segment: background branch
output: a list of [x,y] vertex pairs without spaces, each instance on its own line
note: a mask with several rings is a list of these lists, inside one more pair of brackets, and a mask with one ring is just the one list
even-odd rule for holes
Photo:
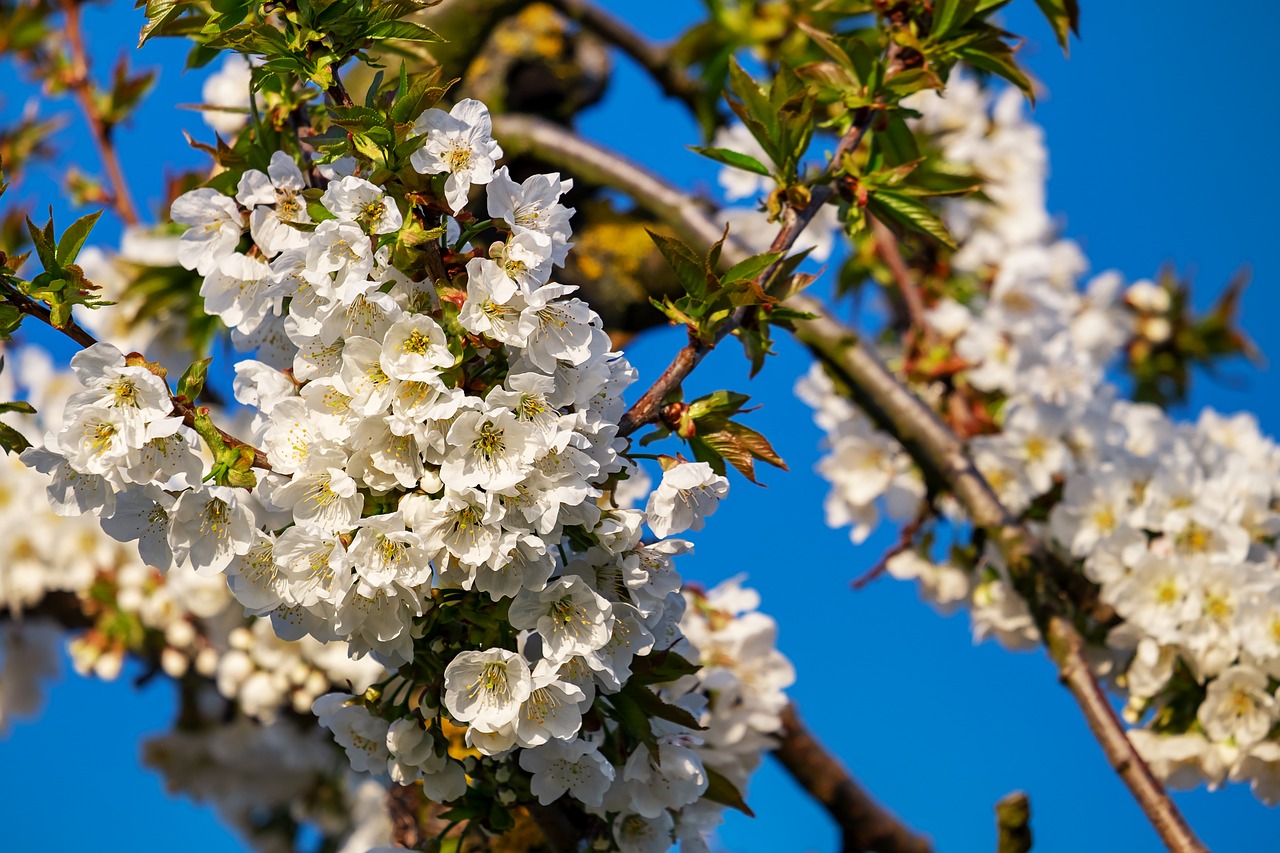
[[670,50],[653,44],[631,28],[623,21],[614,17],[587,0],[543,0],[546,4],[618,48],[642,67],[667,96],[681,100],[694,114],[700,114],[704,108],[700,103],[703,88],[673,58]]
[[880,805],[852,779],[847,770],[810,734],[799,717],[794,705],[788,705],[781,715],[782,726],[777,747],[772,754],[798,784],[808,792],[828,813],[841,830],[841,853],[863,853],[870,850],[879,853],[929,853],[932,849],[928,841],[914,833]]
[[63,0],[62,4],[65,20],[65,32],[71,52],[70,78],[66,83],[72,90],[88,125],[100,159],[112,189],[112,201],[115,212],[126,225],[137,225],[140,220],[111,138],[110,128],[105,122],[94,101],[86,50],[81,30],[80,9],[77,0]]

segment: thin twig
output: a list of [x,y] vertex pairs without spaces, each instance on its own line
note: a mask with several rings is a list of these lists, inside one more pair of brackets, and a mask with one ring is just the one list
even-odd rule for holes
[[615,46],[641,66],[667,96],[679,99],[696,115],[701,113],[703,89],[673,58],[671,50],[653,44],[622,21],[587,0],[545,0],[546,3],[583,27]]
[[[715,338],[709,342],[700,339],[690,329],[689,342],[676,356],[668,367],[642,396],[629,408],[620,421],[619,436],[628,436],[642,426],[658,421],[663,400],[682,383],[701,361],[720,341],[740,327],[752,308],[740,306],[718,329]],[[809,201],[802,209],[786,208],[783,213],[783,223],[768,252],[785,256],[821,208],[834,197],[834,191],[828,183],[812,188]],[[840,164],[846,155],[856,150],[870,124],[872,111],[866,111],[841,138],[831,160],[833,164]],[[762,287],[769,282],[782,261],[781,257],[755,277],[755,282]]]
[[[794,323],[796,338],[840,377],[876,424],[894,436],[933,481],[943,484],[956,496],[971,518],[998,545],[1021,592],[1034,607],[1037,622],[1063,682],[1073,696],[1108,759],[1169,849],[1178,853],[1199,853],[1206,850],[1129,740],[1084,657],[1084,639],[1060,610],[1066,599],[1080,612],[1094,612],[1096,591],[1080,573],[1065,565],[1006,509],[967,454],[964,443],[930,407],[888,370],[853,330],[834,320],[821,302],[799,294],[784,302],[787,308],[814,315],[813,319]],[[576,170],[581,163],[587,172],[586,180],[625,192],[643,209],[666,222],[690,241],[705,249],[721,237],[722,230],[699,201],[623,157],[545,123],[521,117],[505,117],[494,125],[504,144],[530,152],[547,162]],[[732,264],[746,256],[740,246],[727,242],[722,257]]]
[[111,185],[113,206],[120,219],[128,225],[137,225],[140,220],[116,153],[109,128],[94,103],[86,49],[81,31],[80,10],[77,0],[61,0],[65,19],[65,31],[72,56],[69,85],[74,93],[90,130],[101,161]]
[[916,517],[902,527],[898,540],[881,558],[872,568],[851,582],[851,588],[857,591],[862,590],[885,573],[889,564],[894,558],[910,549],[914,543],[915,536],[932,514],[932,508],[926,504],[921,510]]
[[354,103],[346,89],[340,77],[338,64],[331,66],[331,71],[333,82],[325,91],[334,103],[343,107],[353,107]]
[[882,853],[929,853],[932,848],[928,841],[917,835],[873,799],[851,776],[838,760],[828,752],[809,732],[799,718],[794,705],[789,705],[782,711],[778,745],[772,754],[798,784],[806,790],[828,813],[841,830],[841,853],[862,853],[867,850]]
[[904,261],[898,241],[892,230],[876,217],[868,216],[872,226],[875,248],[892,275],[906,306],[912,325],[922,333],[927,335],[929,331],[922,294],[912,272]]

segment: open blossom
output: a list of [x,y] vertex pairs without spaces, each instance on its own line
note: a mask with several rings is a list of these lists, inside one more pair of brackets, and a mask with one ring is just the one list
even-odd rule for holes
[[427,137],[423,145],[411,154],[411,163],[418,172],[425,174],[446,173],[445,193],[452,210],[458,211],[465,207],[471,184],[487,184],[493,179],[495,163],[502,155],[501,147],[492,139],[492,127],[489,112],[486,106],[475,99],[462,99],[447,113],[438,109],[429,109],[415,121],[414,132]]
[[609,641],[613,622],[612,608],[609,602],[593,590],[580,577],[570,576],[559,579],[538,592],[523,591],[516,596],[511,605],[509,619],[515,628],[536,630],[542,639],[544,652],[551,660],[560,661],[600,649]]
[[190,227],[181,237],[178,253],[179,262],[187,269],[193,269],[202,276],[211,273],[223,259],[234,252],[243,231],[243,216],[235,201],[211,188],[201,188],[182,194],[172,204],[170,214],[174,222]]
[[280,150],[272,154],[267,173],[252,169],[246,170],[239,181],[235,199],[250,212],[250,232],[256,244],[271,258],[285,250],[303,248],[308,244],[306,231],[292,227],[291,223],[308,223],[312,221],[301,193],[307,188],[301,171],[292,157]]
[[681,463],[664,472],[661,484],[651,495],[645,510],[647,523],[657,536],[664,537],[687,530],[701,530],[706,517],[714,513],[720,501],[728,492],[728,481],[724,476],[716,475],[707,463]]
[[330,183],[321,198],[321,204],[340,220],[353,222],[373,234],[386,234],[399,230],[403,222],[401,214],[394,201],[380,188],[366,180],[352,175],[348,175]]
[[493,649],[483,652],[463,652],[456,656],[445,669],[444,705],[456,720],[471,723],[473,728],[490,731],[495,731],[514,722],[522,704],[529,698],[533,688],[533,680],[527,663],[516,653],[500,649]]
[[235,490],[220,486],[210,486],[200,489],[186,490],[176,501],[170,514],[172,522],[169,534],[169,544],[177,562],[189,561],[196,571],[203,574],[215,574],[225,568],[236,554],[246,554],[252,542],[253,515]]

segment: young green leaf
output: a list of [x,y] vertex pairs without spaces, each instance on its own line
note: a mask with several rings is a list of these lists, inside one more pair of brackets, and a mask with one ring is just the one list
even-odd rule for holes
[[754,157],[724,148],[697,146],[687,146],[692,150],[717,162],[764,176],[770,175],[770,171],[767,167]]
[[92,229],[101,215],[101,210],[78,219],[65,230],[57,246],[56,254],[59,264],[65,266],[74,262],[87,239]]
[[884,190],[878,190],[869,195],[868,206],[872,212],[884,218],[889,218],[912,229],[932,237],[950,248],[955,249],[956,244],[943,222],[925,204],[910,196],[901,193]]

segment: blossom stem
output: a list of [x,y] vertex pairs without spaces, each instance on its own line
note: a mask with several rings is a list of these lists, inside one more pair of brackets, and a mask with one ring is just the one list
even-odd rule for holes
[[117,214],[126,225],[137,225],[140,220],[111,138],[111,129],[106,123],[94,102],[86,49],[81,30],[80,8],[76,0],[63,0],[62,4],[65,20],[65,32],[71,52],[71,66],[69,83],[88,125],[104,169],[112,188],[112,204]]

